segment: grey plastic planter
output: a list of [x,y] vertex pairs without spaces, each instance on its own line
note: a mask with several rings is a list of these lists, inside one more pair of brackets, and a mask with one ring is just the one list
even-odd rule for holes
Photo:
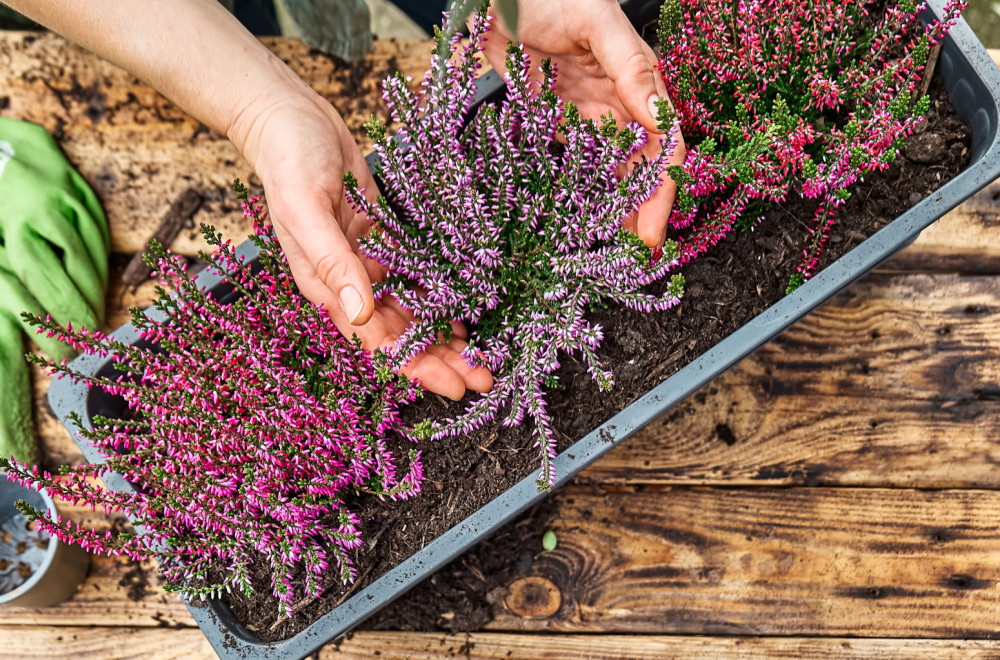
[[[946,40],[937,68],[960,115],[973,128],[972,162],[965,171],[800,287],[560,454],[556,460],[557,486],[567,482],[586,466],[667,411],[886,258],[914,240],[925,227],[1000,175],[1000,72],[964,21],[959,21]],[[287,641],[265,644],[235,621],[226,604],[215,600],[206,607],[188,607],[221,658],[303,658],[344,633],[545,496],[537,491],[533,473],[313,624]],[[53,382],[49,395],[51,406],[64,421],[74,410],[88,419],[105,405],[100,395],[65,379]],[[491,73],[480,80],[478,96],[482,101],[502,91],[499,77]],[[85,355],[72,364],[79,372],[92,373],[106,367],[108,361]],[[136,341],[135,330],[127,324],[113,334],[122,341]],[[123,479],[113,476],[104,480],[112,489],[131,489]],[[91,446],[76,438],[88,460],[101,460]],[[209,286],[218,285],[222,278],[206,274],[201,281]],[[253,249],[245,243],[239,252],[253,258]],[[932,6],[940,8],[940,0],[932,0]]]
[[[27,518],[14,507],[17,500],[24,500],[38,510],[45,510],[52,518],[58,513],[54,502],[48,495],[25,488],[13,482],[8,482],[6,473],[0,472],[0,582],[0,606],[7,605],[22,607],[49,607],[70,598],[86,575],[90,562],[88,553],[76,545],[68,545],[46,535],[27,529]],[[21,579],[18,570],[31,571],[25,579]]]

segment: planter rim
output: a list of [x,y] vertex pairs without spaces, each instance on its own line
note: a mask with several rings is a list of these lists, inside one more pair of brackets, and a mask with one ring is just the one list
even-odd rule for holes
[[[54,562],[59,546],[62,542],[51,536],[42,562],[27,580],[13,590],[0,594],[0,606],[12,603],[23,596],[40,583]],[[7,472],[0,470],[0,480],[21,490],[25,493],[39,496],[44,503],[48,515],[53,518],[59,515],[54,500],[45,492],[26,488],[16,482],[7,481]]]
[[[554,463],[558,476],[554,488],[563,485],[591,463],[797,321],[847,285],[914,240],[931,223],[1000,176],[1000,71],[962,17],[945,38],[938,69],[943,79],[962,74],[975,76],[973,83],[961,76],[948,90],[958,114],[974,131],[970,163],[965,170],[803,284],[643,395],[557,456]],[[518,482],[331,611],[289,639],[265,644],[241,626],[221,601],[209,601],[206,607],[183,600],[221,658],[303,658],[347,631],[548,494],[538,492],[534,472]],[[71,412],[86,412],[87,386],[64,378],[52,382],[48,400],[90,462],[99,462],[102,458],[90,444],[79,437],[67,418]],[[502,79],[492,71],[479,78],[476,98],[481,101],[502,89]],[[96,373],[109,359],[84,354],[71,364],[80,373]],[[116,340],[133,343],[139,335],[129,323],[111,333]],[[111,490],[134,490],[120,475],[101,476]],[[223,281],[217,272],[205,271],[198,281],[208,288]],[[236,251],[249,260],[256,256],[256,248],[246,241]],[[945,0],[927,0],[932,10],[939,16]],[[162,320],[162,314],[150,309],[148,316]],[[81,415],[89,428],[89,416]]]

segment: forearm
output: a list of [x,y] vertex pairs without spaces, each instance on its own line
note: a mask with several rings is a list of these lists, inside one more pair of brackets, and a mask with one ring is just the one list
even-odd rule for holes
[[166,3],[150,0],[1,0],[7,4],[47,27],[129,71],[154,87],[191,115],[212,128],[228,135],[242,151],[255,122],[247,114],[260,113],[289,95],[312,95],[311,91],[288,67],[269,51],[215,0],[172,0]]

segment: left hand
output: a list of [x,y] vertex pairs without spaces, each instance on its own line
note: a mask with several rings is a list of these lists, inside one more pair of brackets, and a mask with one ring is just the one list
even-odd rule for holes
[[[356,334],[366,349],[392,346],[414,319],[388,297],[375,303],[371,283],[385,278],[385,269],[357,252],[359,236],[369,232],[370,220],[355,210],[344,195],[342,173],[352,171],[372,199],[378,190],[359,148],[336,110],[301,82],[294,81],[286,87],[272,88],[244,111],[228,133],[262,179],[271,220],[299,290],[311,301],[323,305],[345,338]],[[467,345],[465,330],[456,323],[455,334],[447,344],[432,346],[418,355],[401,371],[409,377],[419,379],[426,389],[457,401],[469,389],[485,393],[494,383],[488,369],[470,367],[460,355]]]
[[[519,14],[517,33],[532,61],[534,81],[539,79],[537,68],[543,58],[551,58],[557,69],[556,91],[560,97],[577,105],[582,117],[596,119],[610,111],[619,124],[634,120],[651,132],[650,138],[637,157],[656,158],[660,151],[660,132],[657,126],[654,100],[666,96],[666,88],[657,70],[657,59],[652,50],[635,31],[615,0],[518,0]],[[639,209],[637,216],[626,219],[625,228],[635,232],[648,247],[663,246],[667,221],[676,193],[676,184],[664,173],[657,193]],[[500,72],[505,70],[506,43],[514,38],[491,6],[492,27],[484,45],[484,52],[491,65]],[[678,135],[679,143],[670,160],[671,164],[682,164],[685,154],[683,141]]]

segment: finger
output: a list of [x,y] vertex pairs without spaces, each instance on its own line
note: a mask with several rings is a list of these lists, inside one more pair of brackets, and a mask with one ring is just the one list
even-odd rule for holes
[[[368,235],[372,228],[371,222],[364,213],[355,210],[345,195],[336,214],[341,220],[340,224],[353,250],[359,257],[368,275],[371,282],[381,281],[385,280],[387,272],[384,266],[378,262],[369,258],[359,245],[359,238]],[[370,203],[374,203],[379,194],[379,189],[371,174],[365,161],[359,158],[358,162],[352,163],[350,170],[357,177],[359,188],[364,189],[364,194]]]
[[466,341],[454,338],[448,344],[433,347],[435,354],[439,357],[463,379],[466,388],[481,393],[487,392],[492,388],[494,381],[493,377],[489,370],[484,367],[471,367],[462,356],[462,352],[469,345]]
[[[464,395],[467,387],[466,376],[472,373],[472,368],[464,362],[458,353],[443,346],[432,345],[412,358],[408,364],[401,370],[407,377],[419,379],[423,387],[433,392],[459,401]],[[378,314],[379,320],[385,323],[390,335],[385,346],[394,341],[403,334],[414,319],[413,314],[401,308],[391,296],[379,306]]]
[[[672,178],[664,171],[660,177],[660,185],[651,198],[638,209],[636,224],[636,232],[640,239],[650,248],[662,247],[664,241],[669,215],[676,197],[676,185]],[[683,140],[678,131],[677,138],[678,142],[669,159],[671,165],[683,164],[685,156],[685,149]],[[653,160],[658,156],[660,149],[659,140],[651,140],[643,149],[647,158]]]
[[[439,344],[428,347],[427,352],[437,356],[458,374],[465,384],[466,388],[480,392],[487,392],[493,387],[493,377],[489,370],[483,367],[472,367],[461,354],[468,345],[467,339],[468,333],[464,325],[453,320],[451,324],[452,334],[447,343]],[[391,311],[398,316],[403,326],[399,333],[405,330],[405,326],[413,316],[412,312],[405,310],[393,296],[387,296],[384,303],[387,312]],[[443,341],[444,337],[439,336],[439,341]]]
[[659,133],[656,118],[657,111],[654,102],[658,98],[666,98],[666,87],[656,69],[657,61],[652,51],[636,32],[618,6],[608,3],[606,11],[594,16],[596,20],[589,25],[589,44],[594,55],[608,77],[614,84],[616,92],[627,113],[649,131]]
[[[375,307],[369,275],[364,264],[354,251],[333,214],[328,195],[321,190],[307,188],[291,199],[281,198],[270,205],[275,228],[279,233],[279,239],[288,254],[289,246],[294,242],[293,256],[290,252],[288,261],[297,260],[302,271],[302,262],[308,263],[311,277],[336,296],[336,306],[342,311],[344,319],[352,325],[362,325],[370,319]],[[312,295],[303,288],[303,292],[310,300],[324,305],[332,313],[332,300],[314,288]]]
[[637,226],[636,233],[646,246],[654,249],[663,245],[669,215],[676,193],[676,184],[665,174],[666,180],[661,182],[660,186],[651,198],[639,208],[637,215]]
[[466,384],[462,377],[447,363],[439,356],[426,351],[417,355],[401,370],[403,374],[412,379],[418,379],[423,387],[430,391],[456,401],[461,400],[466,391]]
[[[463,339],[454,337],[447,343],[429,346],[421,355],[434,357],[451,370],[462,382],[463,395],[465,388],[484,393],[493,387],[493,375],[484,367],[472,367],[462,356],[462,352],[469,344]],[[403,333],[413,317],[412,313],[405,311],[394,299],[380,308],[385,315],[389,326],[399,335]],[[434,380],[430,382],[424,382],[424,386],[438,393],[450,396],[439,390],[450,389],[454,381],[449,377],[446,381],[441,379],[443,374],[437,370],[440,365],[434,360],[424,367]],[[416,356],[413,361],[414,367],[419,367]]]

